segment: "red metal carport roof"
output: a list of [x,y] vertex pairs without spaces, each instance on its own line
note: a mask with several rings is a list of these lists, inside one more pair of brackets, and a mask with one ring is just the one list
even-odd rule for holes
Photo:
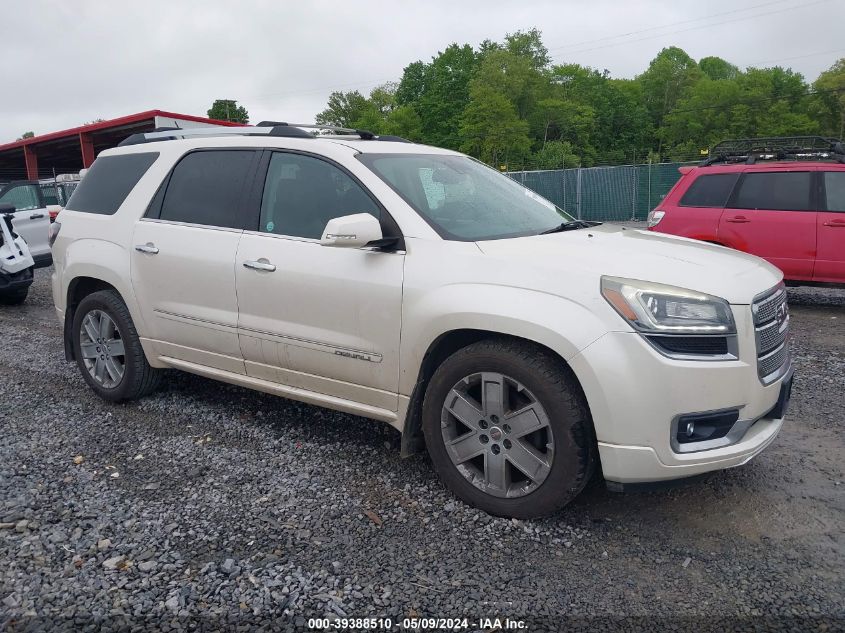
[[[7,143],[0,145],[0,181],[24,178],[37,178],[40,172],[75,170],[89,166],[93,161],[96,152],[115,145],[123,138],[135,132],[149,131],[153,128],[156,117],[169,118],[212,125],[237,126],[242,124],[160,110],[150,110],[118,118],[96,122],[60,131],[40,135]],[[39,163],[49,162],[53,164],[41,165],[39,171]],[[46,160],[39,162],[39,155]]]

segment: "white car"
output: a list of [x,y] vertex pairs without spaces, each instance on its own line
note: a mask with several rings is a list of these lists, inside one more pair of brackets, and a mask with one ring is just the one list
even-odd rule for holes
[[746,463],[773,442],[782,425],[792,378],[783,274],[760,258],[692,240],[573,220],[553,204],[492,169],[460,153],[363,133],[316,137],[299,126],[278,124],[222,130],[162,132],[132,137],[121,147],[102,152],[53,227],[55,270],[52,279],[55,308],[64,327],[67,358],[76,360],[85,380],[103,398],[116,401],[137,398],[155,389],[162,368],[175,368],[233,384],[386,422],[401,432],[405,455],[424,443],[442,480],[462,499],[497,516],[530,517],[551,513],[575,498],[598,467],[611,486],[674,479]]
[[0,187],[0,204],[10,204],[15,207],[14,218],[12,222],[15,232],[26,241],[37,268],[49,266],[52,262],[48,235],[53,204],[49,194],[38,181],[15,181]]

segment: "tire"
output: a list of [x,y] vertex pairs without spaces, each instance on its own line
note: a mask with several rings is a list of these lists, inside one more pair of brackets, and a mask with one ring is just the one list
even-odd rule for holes
[[0,292],[0,305],[19,305],[25,302],[28,295],[29,287],[12,290],[10,291]]
[[[445,360],[433,375],[425,394],[422,425],[427,448],[439,477],[454,494],[467,503],[492,515],[524,519],[546,516],[560,510],[581,492],[592,476],[596,462],[594,432],[587,404],[576,378],[558,357],[538,346],[507,339],[491,339],[478,342],[460,350]],[[487,393],[506,393],[498,409],[495,397],[489,397],[487,406],[481,390]],[[483,416],[473,425],[462,422],[476,414]],[[501,410],[502,416],[491,415],[489,410]],[[535,431],[523,436],[524,430],[537,427]],[[468,455],[473,455],[480,450],[480,454],[460,463]]]
[[[154,391],[160,383],[161,372],[148,364],[132,319],[125,304],[116,291],[104,290],[87,295],[79,304],[74,314],[71,336],[73,349],[77,364],[84,379],[101,398],[114,402],[128,401],[140,398]],[[108,333],[109,328],[89,330],[89,325],[106,323],[103,315],[114,324],[110,339]],[[117,379],[111,369],[118,366],[121,355],[123,372]],[[92,358],[92,353],[101,355]],[[108,364],[108,360],[114,361],[113,365]],[[106,338],[99,338],[105,332]],[[97,365],[97,358],[102,362]],[[86,321],[90,315],[92,320]]]

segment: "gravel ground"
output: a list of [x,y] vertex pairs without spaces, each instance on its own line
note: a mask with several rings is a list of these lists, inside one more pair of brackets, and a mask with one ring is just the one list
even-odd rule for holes
[[469,617],[468,630],[499,630],[479,617],[522,619],[529,630],[739,628],[753,627],[835,631],[845,624],[845,474],[842,461],[845,425],[845,290],[790,290],[797,374],[789,420],[775,444],[750,464],[663,491],[614,494],[597,482],[559,516],[538,522],[495,519],[455,500],[438,482],[425,455],[399,459],[396,434],[380,424],[173,372],[156,395],[129,405],[113,405],[95,398],[72,365],[64,363],[60,328],[53,314],[48,270],[40,270],[25,306],[0,310],[0,629],[225,629],[307,629],[309,617],[448,617]]

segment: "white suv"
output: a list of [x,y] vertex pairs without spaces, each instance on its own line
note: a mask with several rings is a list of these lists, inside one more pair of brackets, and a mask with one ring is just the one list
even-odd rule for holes
[[792,374],[787,338],[788,316],[781,272],[760,258],[692,240],[573,220],[554,205],[501,174],[460,153],[363,133],[314,136],[298,126],[276,124],[236,129],[152,133],[128,139],[122,147],[102,152],[51,230],[55,268],[52,280],[55,307],[64,327],[67,358],[76,361],[86,382],[103,398],[116,401],[138,398],[155,388],[162,368],[175,368],[222,381],[386,422],[400,431],[405,455],[424,443],[441,478],[460,498],[493,514],[523,518],[551,513],[576,497],[598,465],[611,486],[678,478],[747,463],[776,438],[789,397]]

